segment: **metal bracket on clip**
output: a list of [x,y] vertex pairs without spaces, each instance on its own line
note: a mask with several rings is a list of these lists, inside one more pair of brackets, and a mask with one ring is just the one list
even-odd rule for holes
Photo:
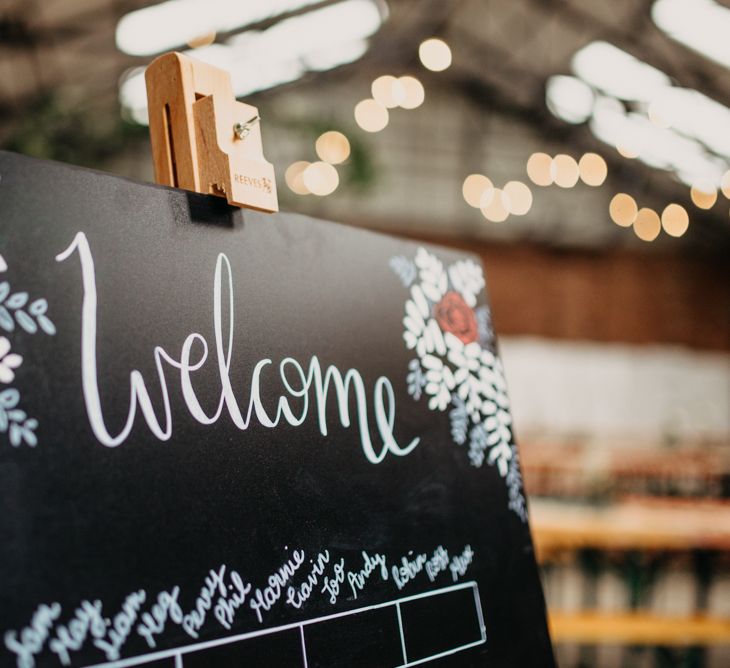
[[258,108],[235,100],[228,72],[173,51],[156,58],[147,68],[145,75],[148,96],[149,124],[156,183],[226,198],[230,204],[269,212],[279,211],[273,165],[264,159]]

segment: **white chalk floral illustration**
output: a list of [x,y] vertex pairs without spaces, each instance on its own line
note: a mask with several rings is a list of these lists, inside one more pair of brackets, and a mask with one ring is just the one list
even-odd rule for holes
[[443,412],[449,409],[452,438],[456,444],[468,446],[468,456],[473,467],[481,467],[485,462],[495,466],[508,487],[510,508],[522,519],[527,519],[516,448],[512,442],[512,424],[502,364],[493,352],[494,339],[489,312],[487,306],[477,306],[478,298],[485,285],[481,266],[469,259],[460,260],[447,267],[434,255],[421,246],[413,260],[400,255],[391,259],[390,266],[411,293],[405,304],[403,337],[407,348],[415,352],[416,358],[410,361],[406,381],[409,394],[416,400],[426,396],[429,409]]
[[[8,337],[0,334],[0,434],[7,434],[10,444],[14,447],[18,447],[24,443],[34,448],[38,443],[35,431],[39,423],[19,407],[21,398],[19,390],[9,385],[14,381],[24,358],[13,350],[13,344]],[[44,298],[30,300],[28,292],[22,291],[12,291],[9,281],[1,281],[0,286],[0,329],[10,334],[35,334],[41,331],[48,335],[55,335],[56,327],[47,315],[48,303]],[[8,270],[5,261],[0,255],[0,273]]]
[[47,301],[42,298],[31,301],[28,292],[22,291],[12,292],[8,281],[1,281],[0,286],[0,328],[8,332],[12,332],[16,329],[16,325],[29,334],[34,334],[40,330],[49,335],[54,335],[56,331],[55,326],[46,314],[48,307]]
[[14,370],[21,365],[23,358],[19,355],[11,352],[11,346],[10,341],[3,335],[0,339],[0,383],[8,383],[12,382],[15,376]]

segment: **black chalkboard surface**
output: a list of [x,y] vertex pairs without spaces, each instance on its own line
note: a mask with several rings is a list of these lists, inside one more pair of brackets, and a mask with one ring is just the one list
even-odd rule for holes
[[290,214],[268,215],[230,208],[219,199],[130,181],[82,169],[0,153],[0,615],[1,665],[230,666],[554,666],[528,523],[503,373],[496,351],[481,266],[473,257]]

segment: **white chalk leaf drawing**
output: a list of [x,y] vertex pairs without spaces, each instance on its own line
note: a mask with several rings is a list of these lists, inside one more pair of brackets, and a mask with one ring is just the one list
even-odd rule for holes
[[406,378],[408,392],[416,401],[424,394],[429,409],[440,412],[449,411],[452,438],[457,445],[468,447],[468,459],[473,466],[480,467],[485,463],[494,466],[507,485],[509,507],[525,522],[527,517],[517,451],[512,441],[512,421],[501,360],[494,353],[494,335],[489,307],[477,303],[485,284],[481,266],[470,259],[459,260],[447,267],[432,253],[420,246],[413,261],[403,256],[391,257],[390,266],[410,293],[405,303],[403,337],[407,349],[414,351],[416,358],[410,361]]
[[9,281],[1,281],[0,286],[0,328],[12,333],[16,328],[16,324],[31,335],[41,330],[49,335],[54,335],[56,331],[55,325],[46,314],[48,307],[47,301],[43,298],[30,300],[28,292],[22,291],[12,292]]
[[465,445],[469,429],[469,418],[464,401],[455,393],[452,397],[452,403],[453,407],[449,412],[451,423],[451,432],[454,442],[459,445]]
[[414,359],[409,362],[409,372],[406,377],[407,383],[407,391],[415,400],[419,400],[421,396],[426,383],[426,378],[420,363],[419,359]]
[[392,269],[401,280],[405,287],[410,287],[417,275],[417,271],[413,261],[403,256],[393,256],[390,261],[390,265]]
[[[20,407],[21,397],[19,389],[11,386],[23,362],[23,356],[13,351],[13,344],[7,336],[0,335],[0,435],[7,435],[10,445],[17,448],[24,443],[31,447],[35,447],[38,441],[35,431],[39,422],[30,416]],[[0,329],[15,336],[42,332],[52,337],[56,332],[56,327],[47,314],[48,308],[47,300],[43,298],[31,299],[27,291],[12,291],[11,284],[7,280],[0,282]],[[7,271],[8,267],[4,259],[0,255],[0,271]]]
[[477,321],[479,343],[484,347],[492,347],[494,344],[494,334],[491,319],[491,313],[489,309],[485,304],[474,309]]

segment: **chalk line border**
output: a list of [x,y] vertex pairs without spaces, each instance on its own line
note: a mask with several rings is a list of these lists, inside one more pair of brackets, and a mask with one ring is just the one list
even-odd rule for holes
[[[86,668],[125,668],[133,666],[141,666],[147,663],[167,658],[175,658],[175,667],[182,666],[182,656],[194,652],[293,629],[300,629],[303,654],[303,667],[307,668],[306,648],[304,642],[304,627],[331,620],[396,605],[398,613],[399,627],[404,662],[396,668],[407,668],[429,662],[485,643],[487,639],[477,581],[469,581],[372,605],[301,621],[193,644],[177,648],[159,651],[114,661],[91,664]],[[473,589],[475,607],[478,617],[481,639],[431,656],[411,661],[407,660],[405,640],[400,615],[400,604],[469,588]]]

